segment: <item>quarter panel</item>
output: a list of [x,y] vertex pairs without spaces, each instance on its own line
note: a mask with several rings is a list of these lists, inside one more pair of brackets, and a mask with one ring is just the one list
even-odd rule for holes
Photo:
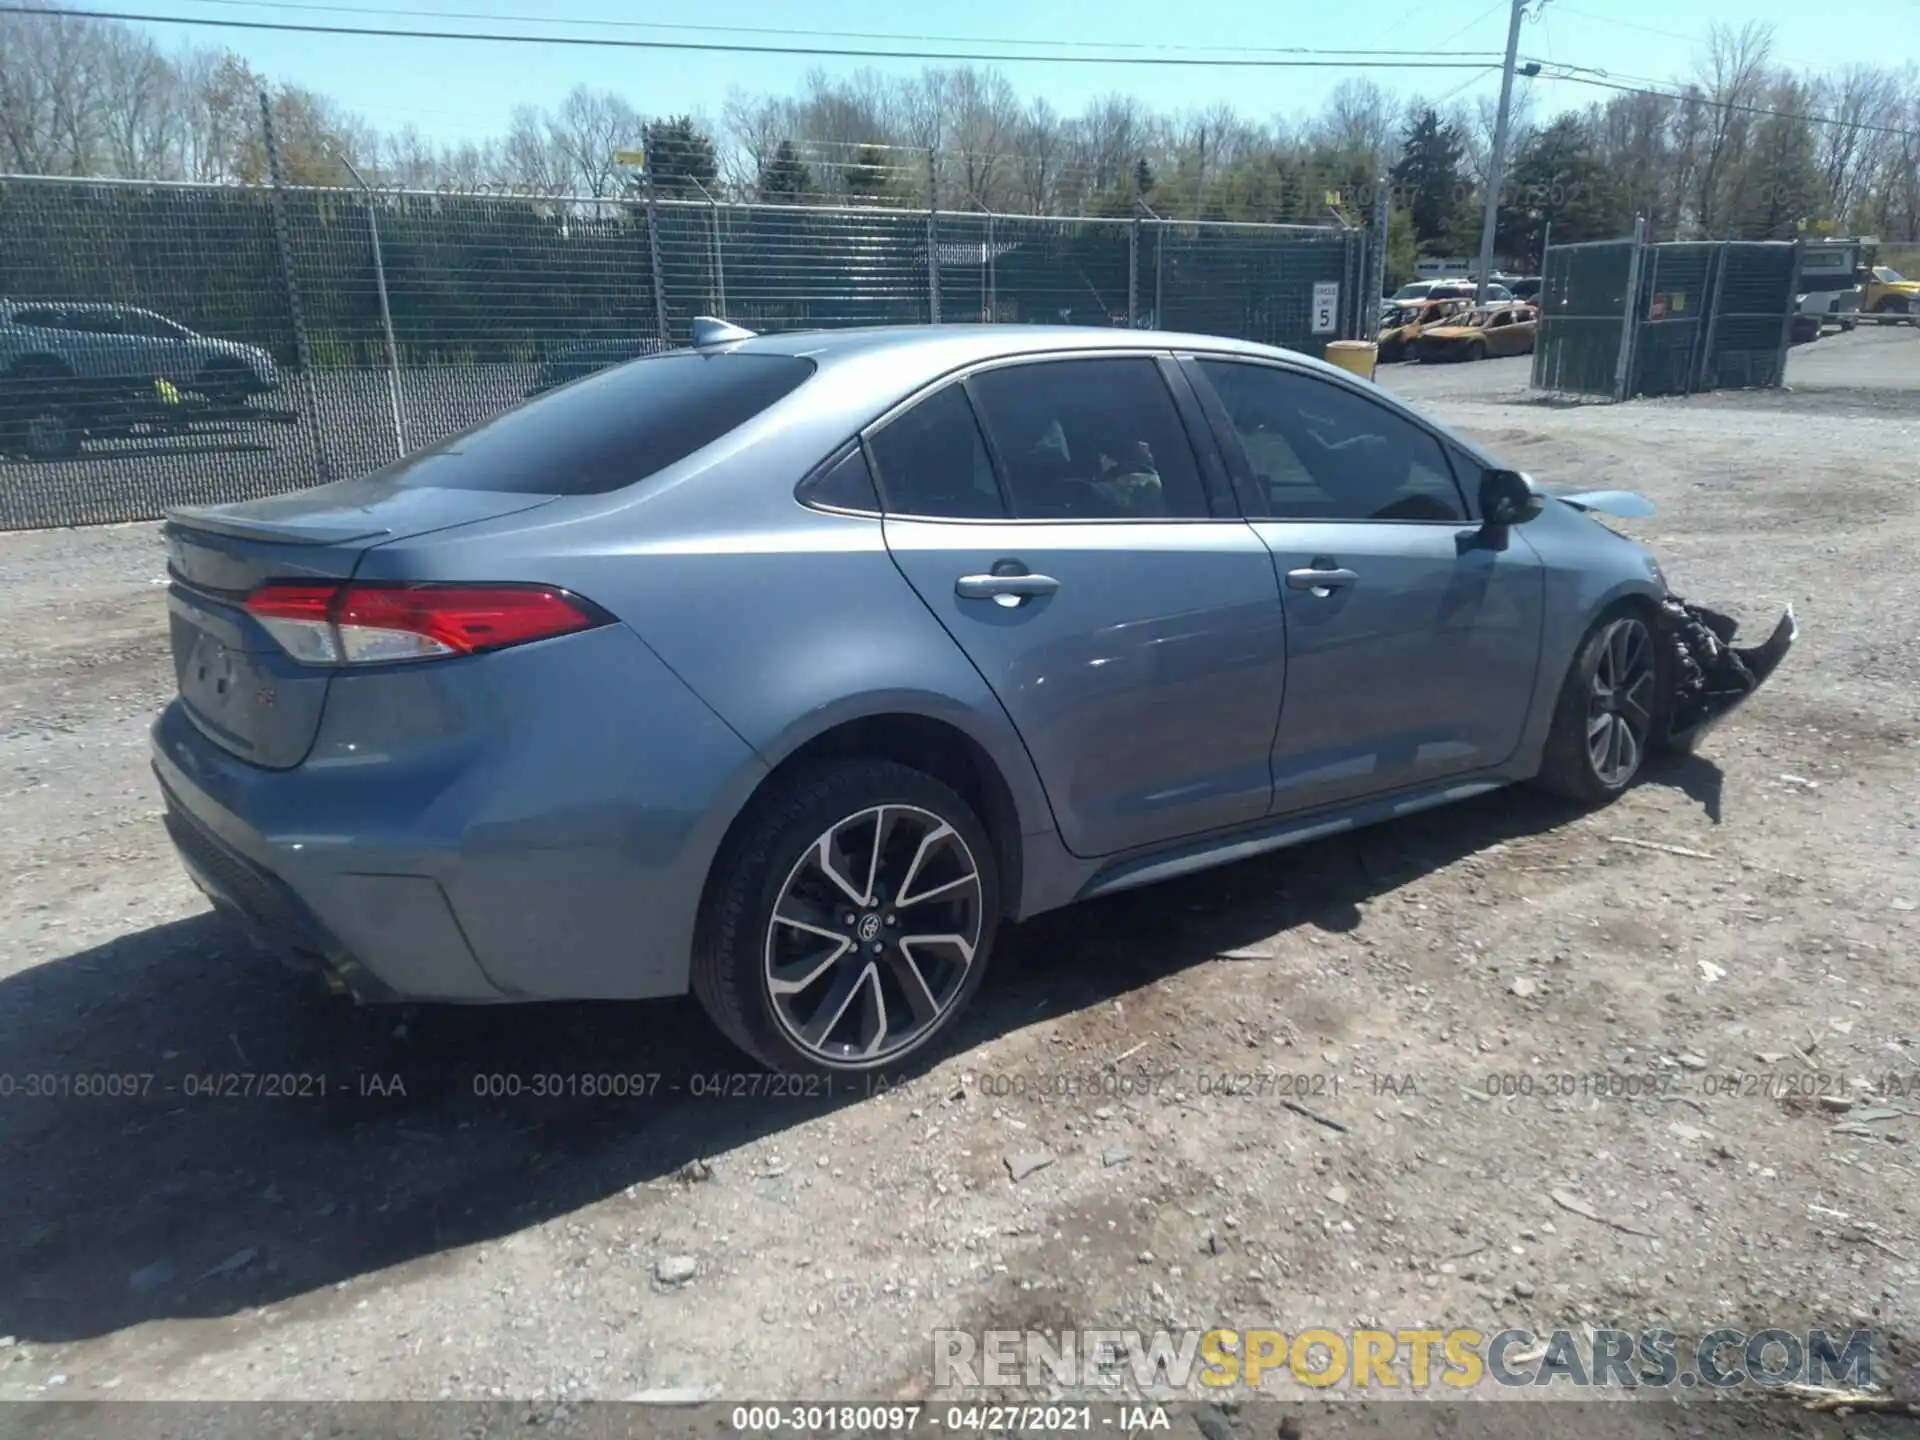
[[[490,654],[338,676],[329,691],[321,728],[306,764],[291,772],[266,772],[188,738],[156,731],[156,747],[192,799],[195,814],[235,848],[315,898],[340,893],[353,875],[424,876],[438,882],[485,975],[505,994],[527,998],[644,998],[685,992],[695,920],[709,866],[732,817],[765,772],[766,766],[624,626],[613,625]],[[361,956],[379,974],[380,955]]]
[[798,470],[776,495],[768,485],[737,491],[738,505],[700,504],[690,492],[667,496],[659,503],[530,526],[521,534],[478,534],[383,547],[370,555],[380,570],[438,578],[460,576],[534,580],[567,586],[621,618],[643,637],[651,651],[769,767],[833,725],[867,716],[904,712],[945,720],[976,739],[999,766],[1027,834],[1049,829],[1053,822],[1029,758],[992,692],[904,580],[888,554],[878,518],[811,511],[791,497]]

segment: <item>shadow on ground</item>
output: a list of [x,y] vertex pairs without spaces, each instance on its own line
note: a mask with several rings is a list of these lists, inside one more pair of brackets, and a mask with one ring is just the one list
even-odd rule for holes
[[[141,931],[12,976],[0,993],[0,1332],[38,1343],[85,1339],[155,1318],[222,1316],[539,1223],[863,1098],[857,1087],[831,1096],[714,1098],[714,1078],[750,1070],[688,1002],[358,1011],[256,954],[212,914]],[[1054,913],[1010,931],[956,1043],[968,1046],[1135,990],[1223,952],[1298,926],[1351,930],[1368,901],[1491,845],[1553,828],[1572,812],[1517,787],[1393,824]],[[592,1077],[612,1077],[613,1096],[580,1094]],[[1688,761],[1686,784],[1700,786],[1703,761]]]

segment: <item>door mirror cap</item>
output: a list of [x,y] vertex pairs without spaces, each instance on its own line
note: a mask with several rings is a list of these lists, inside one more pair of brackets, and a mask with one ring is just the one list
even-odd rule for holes
[[1478,496],[1483,523],[1488,527],[1499,528],[1525,523],[1540,514],[1544,502],[1529,478],[1521,472],[1497,468],[1483,471]]

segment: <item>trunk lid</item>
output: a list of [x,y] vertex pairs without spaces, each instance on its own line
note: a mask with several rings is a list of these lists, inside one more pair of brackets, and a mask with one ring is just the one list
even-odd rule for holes
[[517,513],[552,502],[551,495],[399,485],[391,474],[383,473],[256,501],[168,510],[163,531],[168,553],[170,637],[180,700],[196,727],[229,752],[266,768],[284,769],[299,765],[313,745],[333,670],[295,662],[244,608],[246,595],[268,581],[343,581],[351,578],[366,552],[380,544]]

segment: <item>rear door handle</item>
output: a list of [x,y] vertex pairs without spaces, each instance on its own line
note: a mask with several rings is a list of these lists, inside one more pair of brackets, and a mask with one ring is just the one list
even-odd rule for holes
[[1299,568],[1287,572],[1288,587],[1298,590],[1328,590],[1357,584],[1359,577],[1355,571],[1343,568]]
[[1022,574],[978,574],[959,577],[955,583],[956,595],[966,599],[996,599],[1004,597],[1016,599],[1051,595],[1061,587],[1056,578],[1041,574],[1026,573]]

